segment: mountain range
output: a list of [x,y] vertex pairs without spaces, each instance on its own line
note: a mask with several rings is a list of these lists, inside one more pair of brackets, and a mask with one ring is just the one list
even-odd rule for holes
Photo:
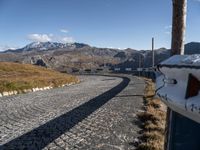
[[[0,53],[0,61],[16,62],[21,63],[25,63],[43,66],[49,68],[57,70],[62,72],[66,72],[70,73],[77,69],[80,70],[106,67],[109,68],[119,67],[122,68],[131,68],[135,69],[139,67],[139,66],[144,67],[151,67],[152,63],[152,50],[137,50],[129,48],[123,50],[111,48],[100,48],[91,46],[87,44],[81,43],[68,43],[62,44],[64,43],[48,42],[35,42],[29,44],[22,48],[14,50],[7,50]],[[170,50],[165,48],[162,48],[155,50],[155,65],[162,61],[170,57]],[[200,43],[196,42],[192,42],[185,45],[185,53],[188,54],[200,54]]]

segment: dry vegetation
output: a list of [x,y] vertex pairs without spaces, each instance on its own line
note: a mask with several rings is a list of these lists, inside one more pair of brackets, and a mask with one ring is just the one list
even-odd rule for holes
[[56,87],[65,84],[73,82],[77,82],[79,80],[75,77],[70,75],[64,74],[48,69],[40,67],[27,64],[10,63],[6,62],[0,62],[0,93],[4,91],[11,91],[15,90],[18,91],[22,91],[25,89],[30,89],[36,87],[40,88],[41,87],[49,86]]
[[146,85],[144,100],[144,109],[145,111],[138,114],[138,118],[141,120],[142,124],[142,136],[140,137],[141,141],[141,142],[138,147],[138,150],[163,150],[164,148],[164,137],[165,133],[166,113],[166,108],[162,102],[158,99],[154,97],[155,93],[154,84],[148,79],[146,79],[145,78],[147,87]]

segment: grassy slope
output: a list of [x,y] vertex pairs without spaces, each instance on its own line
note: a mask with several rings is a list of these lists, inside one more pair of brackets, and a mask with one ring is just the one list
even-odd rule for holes
[[76,77],[69,75],[64,74],[48,69],[41,67],[31,65],[27,64],[10,63],[6,62],[0,62],[0,92],[7,91],[11,91],[15,90],[17,91],[21,91],[25,89],[30,89],[36,87],[41,87],[50,86],[57,87],[57,86],[73,82],[77,82],[78,80]]
[[139,119],[141,120],[143,129],[142,136],[140,137],[142,142],[141,143],[138,147],[138,150],[163,150],[164,148],[164,137],[165,133],[166,115],[166,106],[158,99],[154,97],[155,91],[154,84],[148,79],[146,79],[146,86],[144,100],[144,112],[138,114]]

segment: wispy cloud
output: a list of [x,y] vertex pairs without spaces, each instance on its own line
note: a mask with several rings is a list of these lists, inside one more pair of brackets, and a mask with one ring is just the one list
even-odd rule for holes
[[75,40],[71,37],[64,36],[66,37],[62,37],[60,42],[65,43],[73,43],[74,41]]
[[172,25],[169,25],[165,26],[165,29],[171,29],[172,27]]
[[28,35],[28,39],[34,42],[46,42],[50,41],[64,43],[72,43],[76,40],[72,39],[74,38],[69,36],[64,36],[49,34],[40,34],[34,33],[36,34],[30,34]]
[[19,48],[19,46],[12,46],[5,44],[4,45],[0,45],[0,51],[4,51],[10,49],[10,50],[14,50]]
[[171,35],[172,25],[168,25],[164,27],[164,31],[165,29],[164,33],[168,35]]
[[36,34],[30,34],[28,35],[28,39],[34,42],[45,42],[52,41],[52,39],[53,35],[51,34],[38,34],[34,33]]
[[66,29],[60,29],[60,32],[64,33],[68,33],[69,31]]
[[170,35],[172,33],[168,31],[167,31],[164,33]]

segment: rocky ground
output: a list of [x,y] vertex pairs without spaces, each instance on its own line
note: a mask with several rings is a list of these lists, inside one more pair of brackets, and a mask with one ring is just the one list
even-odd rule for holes
[[138,137],[138,132],[140,129],[137,125],[137,118],[135,114],[141,109],[143,99],[142,99],[144,87],[145,86],[144,81],[132,76],[124,77],[90,76],[80,76],[82,83],[68,87],[59,88],[14,96],[4,97],[0,98],[0,145],[1,143],[0,149],[24,149],[33,150],[37,149],[80,150],[87,149],[91,150],[95,149],[106,150],[122,150],[135,149],[133,142],[136,137]]

